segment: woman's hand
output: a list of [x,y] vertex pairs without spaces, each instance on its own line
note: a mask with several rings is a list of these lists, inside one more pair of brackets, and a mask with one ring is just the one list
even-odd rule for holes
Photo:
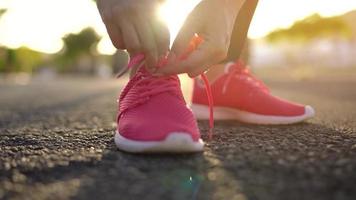
[[157,14],[157,10],[159,6],[159,0],[98,0],[97,5],[103,21],[106,26],[107,31],[114,46],[119,49],[126,49],[131,55],[135,55],[141,53],[145,54],[147,66],[153,71],[157,64],[158,58],[165,56],[169,48],[170,38],[168,28],[159,18]]
[[[157,70],[155,74],[156,76],[184,73],[188,73],[189,77],[194,77],[204,72],[211,66],[221,61],[226,58],[227,53],[230,43],[231,36],[236,16],[241,7],[244,2],[243,0],[202,0],[190,14],[184,24],[177,36],[174,42],[169,56],[167,65]],[[191,40],[194,38],[195,34],[196,34],[203,39],[202,43],[185,59],[181,59],[181,56],[184,55],[187,48]]]

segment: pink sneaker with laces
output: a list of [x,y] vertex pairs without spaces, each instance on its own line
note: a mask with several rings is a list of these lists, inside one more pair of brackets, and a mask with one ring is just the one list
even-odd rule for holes
[[[308,119],[314,117],[314,109],[310,106],[306,106],[295,103],[273,96],[265,85],[251,74],[241,61],[237,61],[239,62],[226,64],[224,74],[211,84],[214,106],[214,118],[218,120],[237,120],[248,123],[261,124],[288,124],[300,122]],[[204,88],[200,80],[195,79],[194,84],[194,88],[191,108],[198,119],[209,119],[209,110],[207,98]]]
[[134,153],[155,152],[170,152],[174,153],[197,152],[202,151],[204,144],[200,137],[200,135],[196,120],[191,110],[187,107],[180,88],[180,82],[177,76],[161,77],[154,77],[144,69],[146,67],[141,67],[135,75],[128,83],[121,93],[119,100],[119,109],[117,119],[117,131],[115,135],[115,142],[118,148],[125,151]]

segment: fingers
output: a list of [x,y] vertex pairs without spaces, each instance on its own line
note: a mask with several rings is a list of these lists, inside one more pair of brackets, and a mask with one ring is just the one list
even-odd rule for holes
[[114,20],[114,16],[112,12],[112,10],[109,3],[107,1],[103,0],[98,0],[97,2],[97,6],[103,22],[105,25],[109,36],[112,43],[116,48],[121,49],[125,49],[125,47],[120,29],[119,28],[115,22]]
[[129,21],[124,21],[122,20],[120,24],[120,28],[122,31],[122,35],[124,43],[125,46],[127,50],[131,55],[135,55],[141,53],[141,47],[139,38],[136,32],[136,30],[133,24],[128,22]]
[[118,49],[126,49],[122,36],[121,32],[118,27],[114,24],[110,22],[109,22],[105,24],[108,34],[113,45]]
[[184,60],[178,61],[180,60],[175,60],[175,62],[170,63],[166,66],[156,71],[155,75],[170,75],[184,73],[188,73],[189,77],[194,77],[202,73],[212,65],[216,64],[222,60],[226,57],[226,52],[225,48],[221,48],[217,46],[219,46],[208,40],[206,40],[194,51]]
[[149,2],[150,1],[143,2],[127,0],[128,1],[122,1],[112,2],[112,6],[109,6],[108,1],[100,0],[98,3],[99,10],[107,29],[109,36],[114,46],[119,49],[126,49],[131,54],[135,55],[140,53],[144,53],[149,71],[152,71],[156,66],[160,57],[164,57],[169,49],[169,31],[167,26],[157,19],[155,11],[157,8],[157,4],[155,1]]
[[157,46],[158,54],[160,57],[163,56],[165,56],[169,49],[170,41],[170,33],[168,28],[166,24],[163,22],[159,20],[153,20],[151,21],[151,25],[153,28],[154,35],[155,37],[155,41]]
[[227,48],[221,44],[214,44],[213,42],[209,41],[204,41],[201,46],[199,46],[197,50],[192,52],[192,54],[186,59],[187,65],[191,66],[191,69],[187,72],[190,77],[194,77],[199,75],[199,74],[203,73],[211,66],[220,62],[226,58],[227,54]]
[[200,74],[205,72],[209,67],[218,63],[225,59],[227,57],[227,53],[229,45],[226,41],[223,36],[217,32],[211,32],[212,35],[202,42],[202,44],[198,46],[196,50],[192,52],[186,60],[187,64],[192,66],[189,72],[188,70],[187,72],[190,77],[194,77],[199,75]]
[[140,42],[140,48],[141,52],[145,54],[146,62],[147,66],[150,71],[154,70],[156,66],[158,58],[158,49],[155,41],[155,37],[153,31],[151,27],[147,22],[147,18],[146,17],[146,22],[144,17],[138,16],[136,22],[136,26],[135,26]]

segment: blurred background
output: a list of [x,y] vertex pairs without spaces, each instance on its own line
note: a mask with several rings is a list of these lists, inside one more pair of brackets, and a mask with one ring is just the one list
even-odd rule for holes
[[[50,80],[63,75],[89,76],[103,78],[110,78],[127,63],[127,55],[125,51],[118,51],[112,46],[93,0],[0,0],[0,83],[9,81],[19,84],[26,84],[33,79]],[[249,33],[249,37],[244,58],[258,75],[267,78],[273,74],[273,78],[288,78],[298,80],[306,80],[319,77],[330,78],[336,74],[342,74],[353,77],[356,73],[356,1],[340,0],[336,2],[331,0],[302,0],[296,1],[260,0]],[[158,14],[169,24],[172,41],[188,13],[200,1],[196,0],[167,0]]]

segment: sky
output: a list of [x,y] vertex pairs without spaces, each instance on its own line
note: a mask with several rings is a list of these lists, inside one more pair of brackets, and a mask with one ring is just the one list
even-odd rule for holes
[[[108,37],[104,26],[101,20],[95,4],[92,0],[0,0],[0,9],[5,8],[9,10],[0,20],[0,45],[15,48],[22,46],[27,46],[35,50],[48,53],[53,53],[57,52],[61,49],[63,44],[61,39],[65,34],[78,32],[84,28],[89,26],[93,27],[103,37],[98,46],[99,52],[106,54],[112,54],[115,50]],[[303,18],[314,13],[318,13],[324,16],[331,16],[341,14],[356,9],[356,1],[344,0],[260,0],[253,20],[249,32],[249,37],[254,38],[260,38],[276,28],[288,27],[295,21]],[[167,2],[159,14],[166,20],[170,29],[173,39],[176,34],[188,13],[189,13],[200,0],[167,0]]]

